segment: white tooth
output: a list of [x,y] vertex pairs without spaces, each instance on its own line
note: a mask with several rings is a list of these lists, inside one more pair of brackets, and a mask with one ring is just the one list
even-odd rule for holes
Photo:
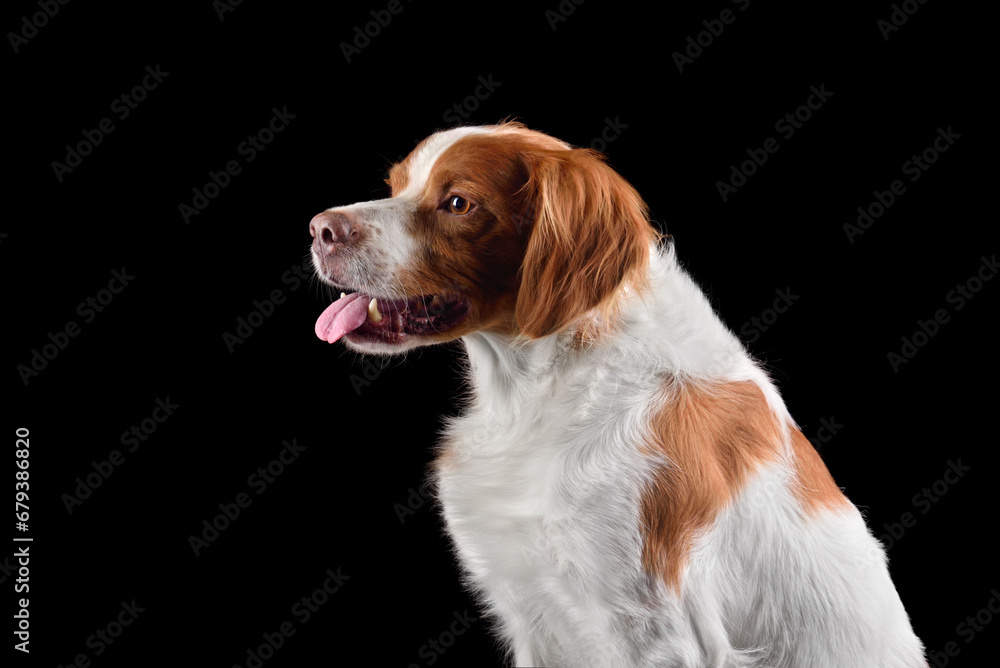
[[346,293],[342,292],[340,294],[341,299],[342,298],[346,297]]
[[370,320],[376,323],[380,322],[383,316],[379,311],[377,305],[377,299],[373,298],[370,302],[368,306],[368,316]]

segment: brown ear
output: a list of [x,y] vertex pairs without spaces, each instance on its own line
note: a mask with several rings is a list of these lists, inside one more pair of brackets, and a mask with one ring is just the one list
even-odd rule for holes
[[648,219],[647,209],[640,196],[624,179],[605,164],[602,155],[588,148],[543,152],[533,166],[526,190],[535,216],[521,270],[521,283],[517,298],[515,313],[519,328],[528,337],[537,338],[560,331],[586,312],[610,301],[625,280],[635,277],[648,263],[649,245],[657,237]]

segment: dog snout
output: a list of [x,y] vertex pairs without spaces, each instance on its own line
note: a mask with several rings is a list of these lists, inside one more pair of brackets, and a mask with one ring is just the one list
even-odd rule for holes
[[314,239],[313,245],[316,251],[322,256],[332,255],[341,250],[357,244],[360,239],[360,227],[355,219],[345,213],[333,211],[325,211],[312,218],[309,227],[310,233]]

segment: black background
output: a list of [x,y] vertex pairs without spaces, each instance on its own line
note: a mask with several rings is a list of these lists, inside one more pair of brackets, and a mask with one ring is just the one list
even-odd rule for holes
[[[14,51],[8,34],[8,213],[0,230],[7,381],[3,406],[6,480],[12,480],[16,427],[30,428],[30,532],[31,538],[31,658],[7,648],[16,665],[68,665],[83,653],[96,665],[246,665],[247,653],[288,620],[297,630],[264,665],[344,665],[357,653],[372,665],[499,665],[500,659],[482,619],[449,644],[453,613],[479,614],[463,590],[436,511],[430,502],[403,516],[398,509],[416,501],[442,415],[457,413],[459,346],[424,350],[380,368],[315,338],[312,325],[330,297],[314,280],[295,284],[286,272],[307,259],[309,218],[329,206],[386,196],[384,169],[430,132],[454,124],[454,106],[467,104],[466,123],[494,123],[509,116],[580,146],[595,146],[643,194],[659,227],[675,236],[678,253],[724,318],[771,371],[807,437],[816,437],[824,419],[841,425],[821,450],[827,464],[878,535],[913,514],[888,551],[895,583],[936,665],[975,666],[995,652],[1000,621],[971,634],[962,620],[999,603],[995,540],[996,279],[958,309],[946,296],[996,253],[995,212],[986,203],[995,178],[992,126],[976,116],[996,78],[979,67],[986,48],[979,11],[929,1],[885,39],[877,23],[894,12],[888,1],[847,10],[830,3],[784,7],[754,1],[745,9],[722,0],[656,8],[590,0],[555,22],[558,1],[472,13],[459,4],[408,2],[348,63],[341,46],[387,5],[245,2],[220,16],[218,3],[69,3]],[[716,184],[770,136],[781,148],[724,202]],[[897,178],[907,190],[852,244],[843,227]],[[196,557],[188,540],[243,491],[253,503]],[[187,224],[178,209],[233,159],[243,169]],[[902,164],[932,144],[940,127],[960,136],[915,183],[902,173]],[[939,308],[951,318],[898,370],[887,359]],[[673,57],[728,7],[736,18],[680,73]],[[116,127],[61,181],[52,168],[107,116]],[[125,462],[69,514],[64,498],[116,449]],[[790,139],[775,131],[775,122],[807,101],[811,85],[833,94]],[[259,495],[247,480],[292,440],[306,449]],[[305,624],[291,608],[323,584],[328,568],[350,577]],[[81,329],[26,385],[19,370],[71,320]],[[98,655],[88,639],[132,600],[145,611]],[[123,121],[110,106],[156,66],[169,73]],[[168,398],[179,407],[132,453],[119,439]],[[89,323],[76,310],[123,269],[135,278]],[[223,338],[277,289],[284,300],[231,352]],[[237,147],[270,122],[276,108],[295,116],[250,163]],[[934,503],[914,499],[959,461],[970,469]],[[755,335],[743,325],[765,316],[780,289],[799,296],[766,330]],[[21,32],[39,5],[20,1],[5,8],[4,32]],[[9,557],[0,576],[8,611],[15,608]],[[483,101],[474,99],[480,77],[497,82]],[[450,645],[442,654],[424,645],[434,638]]]

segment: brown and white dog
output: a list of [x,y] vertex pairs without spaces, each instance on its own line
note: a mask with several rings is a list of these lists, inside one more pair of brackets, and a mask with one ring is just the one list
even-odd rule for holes
[[599,155],[513,123],[458,128],[431,135],[390,171],[391,198],[329,209],[311,220],[314,265],[322,280],[347,292],[317,319],[316,335],[365,353],[392,354],[460,338],[467,352],[470,399],[462,416],[448,423],[434,469],[437,493],[462,566],[518,666],[613,666],[845,668],[917,668],[928,664],[888,573],[883,549],[793,421],[773,383],[724,324],[650,224],[643,200]]

